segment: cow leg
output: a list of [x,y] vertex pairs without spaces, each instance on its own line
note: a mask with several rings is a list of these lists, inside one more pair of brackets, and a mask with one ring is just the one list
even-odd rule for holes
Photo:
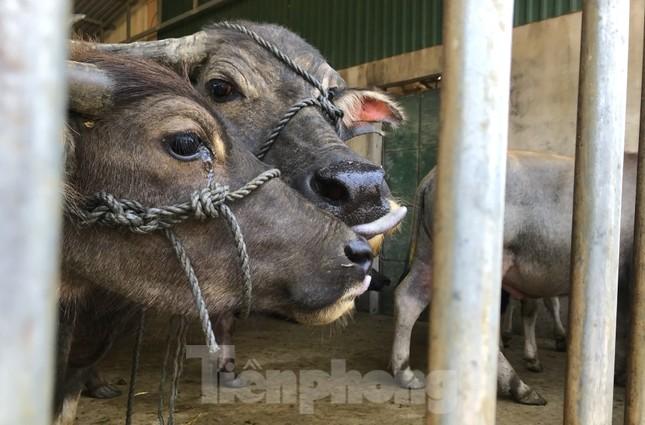
[[516,301],[511,298],[509,302],[505,312],[503,312],[502,320],[501,333],[501,340],[503,347],[509,347],[513,332],[512,330],[513,326],[513,315],[515,311],[516,307]]
[[422,312],[429,303],[430,297],[431,267],[417,258],[413,261],[409,272],[395,290],[394,302],[395,322],[395,331],[391,359],[392,370],[397,383],[403,388],[422,388],[425,384],[415,376],[409,364],[410,349],[412,328]]
[[555,345],[556,351],[565,352],[566,350],[566,332],[560,316],[560,301],[558,297],[550,297],[548,298],[544,298],[543,301],[545,306],[551,315],[554,325],[554,335]]
[[509,396],[515,401],[521,404],[534,405],[543,405],[547,404],[546,400],[540,396],[537,392],[524,383],[505,357],[500,350],[498,354],[498,370],[497,374],[498,394]]
[[521,301],[522,307],[522,313],[524,336],[524,358],[527,369],[534,372],[541,372],[543,369],[538,357],[538,349],[536,341],[535,329],[538,310],[538,303],[536,299],[525,299]]
[[74,425],[76,417],[77,410],[81,392],[80,387],[78,391],[72,394],[68,394],[63,401],[61,410],[58,414],[54,421],[54,425]]
[[107,399],[114,398],[122,394],[122,391],[116,386],[111,384],[101,375],[96,367],[91,367],[88,373],[88,378],[84,385],[82,395],[92,398],[103,399]]
[[235,356],[233,342],[233,336],[235,321],[234,313],[227,312],[218,315],[215,320],[214,327],[214,332],[217,340],[222,348],[219,360],[219,369],[218,374],[222,385],[229,388],[239,388],[247,386],[249,384],[235,373]]

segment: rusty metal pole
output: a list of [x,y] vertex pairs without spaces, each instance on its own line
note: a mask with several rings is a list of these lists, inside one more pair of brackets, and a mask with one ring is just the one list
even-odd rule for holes
[[[437,189],[435,201],[433,231],[433,277],[430,327],[428,397],[428,425],[464,425],[495,424],[496,376],[499,330],[503,219],[510,81],[512,20],[513,0],[452,0],[444,3],[443,32],[444,66],[441,105],[441,121]],[[436,373],[445,375],[439,387],[434,388]],[[437,405],[437,399],[444,400],[443,405]]]
[[69,5],[67,0],[1,0],[0,6],[0,178],[0,323],[0,425],[18,424],[43,425],[51,423],[53,384],[59,238],[61,217],[62,169],[63,146],[62,137],[65,103],[65,56],[68,34]]
[[[635,224],[634,229],[634,277],[631,293],[631,308],[630,335],[628,357],[627,380],[625,395],[625,412],[624,425],[645,425],[645,85],[642,87],[640,121],[638,163]],[[644,57],[642,75],[642,81],[645,83],[645,55]],[[645,41],[643,47],[645,52]]]
[[576,153],[571,272],[572,286],[570,296],[569,331],[564,418],[565,425],[604,425],[612,423],[613,386],[621,203],[626,104],[629,16],[629,0],[588,0],[583,3]]

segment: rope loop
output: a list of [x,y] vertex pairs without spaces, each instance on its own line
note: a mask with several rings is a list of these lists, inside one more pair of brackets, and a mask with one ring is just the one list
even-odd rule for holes
[[298,102],[288,109],[269,134],[256,153],[256,155],[259,159],[263,159],[275,142],[278,136],[288,123],[299,111],[308,106],[318,106],[330,119],[335,126],[339,119],[343,119],[343,111],[332,102],[335,95],[335,89],[326,89],[318,79],[299,65],[292,59],[286,55],[274,44],[265,39],[257,33],[242,25],[226,21],[221,21],[212,26],[216,28],[223,28],[236,31],[245,34],[272,54],[294,72],[319,91],[319,96],[308,98]]

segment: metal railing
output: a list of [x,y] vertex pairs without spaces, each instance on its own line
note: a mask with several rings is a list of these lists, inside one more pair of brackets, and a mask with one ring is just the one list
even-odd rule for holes
[[64,75],[69,13],[67,0],[1,0],[0,5],[0,163],[0,196],[2,204],[0,211],[0,354],[0,425],[24,424],[43,425],[51,423],[54,359],[59,239],[61,212],[64,105],[66,85]]
[[[495,376],[499,321],[499,306],[505,161],[506,157],[512,2],[452,0],[444,4],[444,59],[438,180],[433,229],[433,285],[429,355],[430,371],[448,370],[456,372],[456,382],[443,383],[443,398],[454,396],[457,402],[449,412],[432,412],[432,398],[428,404],[428,424],[493,424],[495,420]],[[622,181],[626,107],[629,18],[629,0],[589,0],[584,2],[583,13],[575,177],[568,360],[564,423],[568,425],[611,424],[612,418]],[[635,249],[635,281],[631,296],[633,300],[630,356],[625,420],[628,425],[644,425],[645,385],[645,261],[642,253],[645,229],[645,195],[638,197]],[[645,130],[641,129],[640,165],[645,167]],[[639,173],[638,194],[645,192],[645,170]]]
[[629,0],[590,0],[583,3],[576,147],[571,274],[564,423],[568,425],[612,424],[618,275],[626,105],[629,26]]
[[[628,354],[627,383],[625,395],[625,412],[624,425],[645,425],[645,244],[645,124],[645,84],[642,85],[638,161],[634,239],[634,250],[633,279],[631,291],[631,324]],[[642,82],[645,83],[645,55],[642,70]],[[645,40],[642,46],[645,53]]]
[[433,232],[433,267],[429,362],[430,376],[437,371],[451,371],[455,374],[444,382],[444,400],[454,399],[456,403],[449,409],[437,411],[430,402],[428,408],[428,425],[457,425],[493,424],[495,420],[496,390],[501,284],[502,238],[511,63],[512,1],[476,0],[452,0],[444,3],[444,62],[441,107],[441,122]]

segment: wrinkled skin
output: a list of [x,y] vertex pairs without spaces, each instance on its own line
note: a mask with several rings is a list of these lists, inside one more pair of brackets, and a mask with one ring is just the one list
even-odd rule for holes
[[[211,178],[220,184],[238,188],[267,168],[249,152],[230,140],[236,136],[187,81],[165,68],[143,61],[98,55],[84,58],[106,71],[114,80],[111,107],[95,118],[72,114],[68,121],[74,141],[67,139],[67,202],[71,209],[82,204],[82,199],[100,191],[112,192],[116,197],[136,200],[147,206],[169,205],[188,199],[191,193],[208,185]],[[140,235],[125,230],[98,226],[80,227],[68,215],[64,223],[60,300],[62,310],[59,343],[62,357],[58,363],[70,365],[60,376],[57,411],[79,393],[83,369],[93,365],[110,347],[116,334],[143,308],[156,308],[169,314],[196,315],[194,301],[183,272],[168,241],[159,233]],[[245,199],[230,204],[246,239],[253,279],[253,311],[281,315],[302,323],[319,324],[331,322],[351,310],[355,297],[365,290],[369,281],[365,279],[371,265],[371,250],[365,239],[357,235],[341,221],[308,202],[281,181],[273,179]],[[241,303],[242,280],[233,241],[222,219],[201,222],[194,220],[175,226],[174,231],[183,243],[199,278],[206,305],[213,311],[236,311]],[[199,155],[188,161],[177,160],[171,153],[178,139],[185,140],[186,134],[197,143]],[[91,335],[92,343],[74,339],[78,335]],[[88,310],[93,317],[82,316]]]
[[[505,204],[502,285],[512,296],[520,298],[546,298],[569,294],[569,287],[574,164],[572,158],[511,150],[508,155]],[[420,387],[424,384],[415,378],[409,364],[410,338],[412,327],[420,314],[430,301],[432,266],[429,262],[432,252],[432,217],[434,193],[436,182],[434,169],[424,179],[417,190],[415,205],[419,206],[414,226],[410,270],[397,288],[395,294],[396,327],[391,362],[397,381],[404,387]],[[623,375],[629,298],[629,265],[631,260],[634,218],[636,165],[636,154],[625,154],[621,226],[620,267],[616,361],[616,377]],[[526,404],[545,404],[544,399],[522,381],[500,351],[498,377],[498,389],[501,394],[510,394],[515,401]]]

